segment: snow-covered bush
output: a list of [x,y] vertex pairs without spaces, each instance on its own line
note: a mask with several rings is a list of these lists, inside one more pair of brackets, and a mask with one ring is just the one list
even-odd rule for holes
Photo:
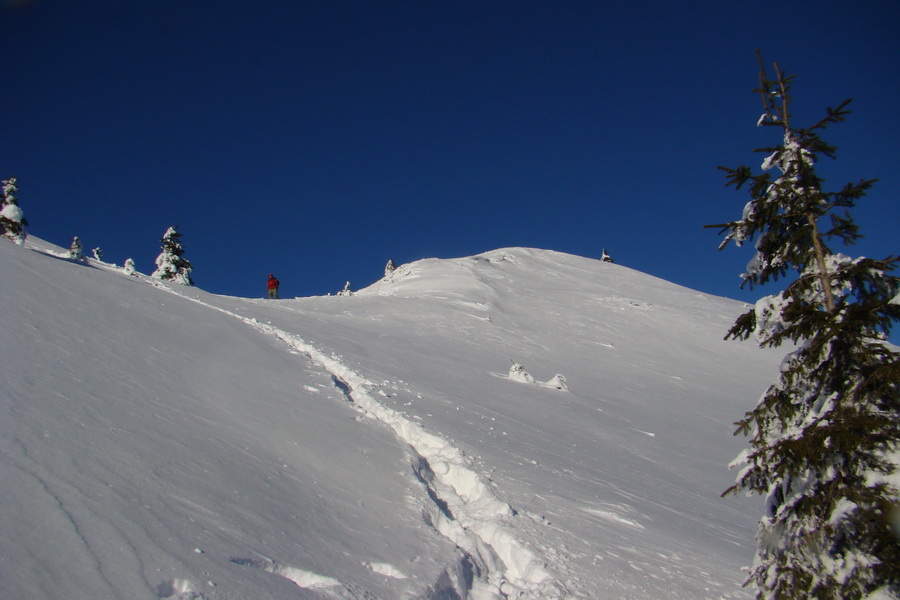
[[508,372],[508,377],[512,380],[524,383],[534,384],[535,382],[534,378],[526,371],[523,365],[513,362],[513,363]]
[[545,382],[538,382],[531,374],[526,371],[524,366],[514,361],[508,372],[508,378],[521,383],[532,384],[546,388],[552,388],[563,391],[568,390],[565,376],[561,374],[557,374]]
[[760,599],[862,600],[869,597],[900,599],[900,537],[892,530],[891,515],[900,504],[900,353],[882,341],[900,316],[900,306],[891,303],[900,289],[900,278],[890,274],[899,259],[851,258],[832,252],[826,243],[834,237],[848,245],[859,236],[848,211],[874,182],[863,180],[834,192],[825,192],[815,168],[819,155],[834,158],[835,149],[818,136],[827,125],[844,120],[848,99],[811,127],[799,129],[789,121],[790,80],[775,64],[775,80],[770,79],[760,60],[760,89],[765,111],[757,124],[781,130],[781,144],[764,150],[763,172],[755,176],[749,167],[725,168],[729,185],[748,185],[751,198],[739,220],[717,226],[727,233],[720,249],[733,239],[738,245],[755,239],[755,254],[742,278],[753,286],[792,273],[796,278],[783,292],[760,299],[755,307],[739,318],[727,336],[744,340],[753,335],[762,346],[778,346],[787,340],[798,346],[785,359],[776,380],[738,426],[737,432],[751,437],[750,446],[731,465],[740,469],[736,483],[725,493],[743,491],[766,496],[766,510],[757,532],[757,552],[748,581]]
[[601,261],[605,262],[614,263],[614,261],[610,255],[609,255],[605,249],[602,249]]
[[168,229],[161,240],[162,246],[162,251],[158,256],[156,260],[157,269],[150,275],[156,278],[173,281],[180,284],[189,286],[194,284],[191,277],[192,267],[190,262],[183,257],[184,251],[180,241],[182,234],[173,226]]
[[69,259],[76,260],[83,260],[83,248],[82,243],[79,237],[75,236],[72,240],[69,247],[67,255]]
[[2,181],[2,187],[0,187],[0,234],[10,239],[20,245],[24,243],[26,235],[24,227],[28,224],[20,207],[18,202],[17,191],[18,193],[17,180],[14,176]]
[[123,269],[126,275],[136,275],[136,271],[134,262],[132,258],[128,258],[124,263]]
[[92,257],[98,261],[102,261],[102,259],[103,253],[101,248],[97,246],[97,248],[92,249]]
[[337,293],[337,296],[352,296],[353,292],[350,288],[350,283],[351,282],[347,281],[344,287],[341,291]]
[[564,391],[568,390],[566,382],[566,378],[561,374],[557,374],[546,382],[542,383],[546,387],[552,387]]

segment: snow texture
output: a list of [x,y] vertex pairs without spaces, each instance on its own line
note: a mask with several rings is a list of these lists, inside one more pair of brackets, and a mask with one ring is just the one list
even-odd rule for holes
[[[766,386],[783,353],[721,339],[742,307],[613,264],[544,250],[512,248],[454,260],[428,259],[397,267],[391,277],[346,297],[316,297],[274,302],[219,296],[89,260],[80,264],[57,259],[66,251],[30,236],[24,247],[0,243],[4,271],[2,343],[5,387],[0,400],[0,577],[4,598],[257,599],[317,598],[422,600],[748,598],[741,569],[752,560],[760,499],[718,497],[733,479],[724,464],[745,442],[731,436],[731,423]],[[508,373],[511,356],[548,382]]]

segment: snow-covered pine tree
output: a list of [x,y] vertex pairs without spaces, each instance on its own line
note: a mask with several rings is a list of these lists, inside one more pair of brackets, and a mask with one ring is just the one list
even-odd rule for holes
[[103,261],[102,260],[103,253],[101,248],[97,247],[92,250],[92,254],[95,260],[99,261]]
[[607,252],[604,247],[604,249],[602,249],[601,261],[605,262],[614,263],[614,261],[610,255]]
[[385,266],[384,273],[384,277],[389,278],[393,274],[396,269],[393,259],[389,259]]
[[19,205],[17,195],[18,191],[17,182],[17,178],[12,177],[2,181],[2,187],[0,187],[0,235],[8,238],[20,245],[24,243],[26,235],[24,227],[28,224],[24,217],[23,212]]
[[134,262],[132,258],[128,258],[124,263],[123,270],[127,275],[136,275],[136,270]]
[[81,241],[78,236],[74,236],[70,244],[67,255],[69,259],[76,260],[83,260],[83,246]]
[[347,281],[344,286],[343,290],[337,293],[338,296],[351,296],[353,295],[353,291],[351,290],[350,283],[351,282]]
[[757,531],[757,553],[747,582],[761,599],[811,598],[840,600],[900,598],[900,534],[897,530],[900,465],[900,353],[884,340],[900,314],[897,298],[900,280],[891,273],[899,259],[852,258],[832,252],[827,243],[834,238],[848,245],[860,236],[848,211],[874,182],[864,180],[827,193],[815,169],[818,156],[834,158],[836,149],[818,137],[825,126],[845,120],[849,100],[828,111],[826,117],[806,129],[794,126],[789,111],[792,76],[785,75],[776,64],[772,80],[760,59],[760,89],[764,110],[758,124],[779,129],[783,143],[766,149],[761,174],[753,174],[749,167],[725,168],[728,184],[740,188],[747,183],[751,197],[740,220],[717,226],[727,233],[720,249],[731,240],[739,244],[755,239],[756,254],[743,275],[746,283],[761,284],[792,272],[796,278],[783,292],[760,299],[754,308],[739,318],[726,337],[742,339],[755,335],[761,346],[777,346],[788,340],[797,346],[785,359],[776,380],[738,426],[737,433],[751,436],[749,447],[731,465],[740,469],[735,485],[725,491],[755,493],[766,496],[766,510]]
[[191,278],[192,267],[191,263],[183,257],[184,251],[180,241],[182,234],[173,226],[168,229],[161,240],[162,246],[162,251],[156,259],[157,268],[150,276],[164,280],[170,280],[180,284],[189,286],[194,284]]

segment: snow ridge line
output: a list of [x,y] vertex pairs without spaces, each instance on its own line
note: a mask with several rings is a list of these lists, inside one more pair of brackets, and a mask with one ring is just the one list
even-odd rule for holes
[[487,571],[487,589],[478,590],[478,598],[501,600],[505,598],[546,598],[549,589],[559,587],[540,559],[515,536],[505,524],[516,515],[511,507],[496,497],[475,472],[468,468],[464,453],[442,438],[426,431],[422,426],[376,400],[366,389],[377,387],[362,375],[346,366],[336,356],[329,356],[300,338],[273,326],[188,296],[166,286],[151,282],[162,289],[242,321],[263,333],[275,337],[292,349],[319,363],[337,380],[345,386],[347,397],[368,416],[385,424],[416,453],[423,464],[416,467],[416,474],[438,503],[443,503],[447,510],[440,506],[433,524],[435,529],[471,555],[481,559]]

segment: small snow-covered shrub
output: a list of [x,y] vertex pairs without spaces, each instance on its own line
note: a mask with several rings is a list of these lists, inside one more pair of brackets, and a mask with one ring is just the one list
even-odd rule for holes
[[151,276],[159,279],[172,281],[187,286],[194,285],[191,277],[192,269],[191,263],[183,257],[184,250],[180,242],[182,236],[174,226],[168,229],[161,240],[162,246],[162,251],[158,256],[156,260],[157,269],[153,272]]
[[10,239],[20,245],[23,244],[26,236],[24,227],[27,225],[23,212],[18,203],[17,192],[18,192],[17,181],[16,177],[12,177],[2,181],[2,187],[0,187],[0,234]]
[[526,371],[523,365],[514,362],[512,366],[510,367],[508,375],[511,380],[517,381],[525,383],[534,384],[535,382],[534,378]]
[[82,243],[79,237],[75,236],[72,240],[69,247],[67,256],[71,259],[76,260],[83,260],[83,248]]

